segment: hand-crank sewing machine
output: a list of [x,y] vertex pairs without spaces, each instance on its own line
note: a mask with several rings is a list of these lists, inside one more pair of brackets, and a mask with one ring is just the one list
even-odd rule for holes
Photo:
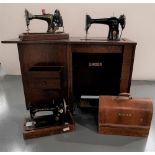
[[54,13],[55,14],[46,14],[45,9],[42,9],[42,15],[32,15],[26,8],[25,11],[25,16],[27,29],[28,33],[30,29],[29,28],[30,20],[37,19],[46,21],[48,23],[48,27],[47,32],[50,33],[54,33],[60,28],[58,27],[63,27],[63,31],[64,31],[63,22],[63,20],[59,10],[56,9]]

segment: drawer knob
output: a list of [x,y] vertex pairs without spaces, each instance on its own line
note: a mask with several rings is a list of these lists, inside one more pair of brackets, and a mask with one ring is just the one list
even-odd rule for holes
[[46,86],[47,84],[47,82],[46,81],[42,81],[41,85]]

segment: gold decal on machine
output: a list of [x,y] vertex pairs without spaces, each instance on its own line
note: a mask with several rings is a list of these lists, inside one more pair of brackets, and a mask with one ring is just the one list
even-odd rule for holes
[[90,68],[91,66],[96,67],[103,66],[102,63],[103,62],[89,62],[88,65]]

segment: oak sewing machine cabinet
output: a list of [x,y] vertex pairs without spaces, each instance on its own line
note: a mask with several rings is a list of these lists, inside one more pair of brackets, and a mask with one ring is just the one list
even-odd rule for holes
[[23,41],[19,39],[13,40],[3,41],[3,43],[16,43],[18,47],[19,56],[22,78],[24,90],[26,106],[28,110],[31,110],[31,106],[38,106],[35,108],[41,108],[43,104],[49,104],[52,102],[52,98],[57,95],[55,89],[62,91],[62,94],[65,99],[66,103],[69,107],[70,111],[73,112],[73,102],[75,99],[79,100],[82,95],[117,95],[121,92],[130,92],[131,79],[133,67],[134,58],[136,43],[131,41],[127,39],[123,39],[119,41],[108,41],[105,39],[93,39],[86,40],[82,38],[70,37],[69,39],[59,40],[53,40]]

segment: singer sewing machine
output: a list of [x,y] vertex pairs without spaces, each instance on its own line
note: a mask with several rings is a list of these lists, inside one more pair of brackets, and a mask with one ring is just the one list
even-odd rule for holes
[[42,9],[42,15],[32,15],[26,8],[25,11],[25,16],[27,28],[28,33],[30,30],[29,28],[30,20],[35,19],[43,20],[47,22],[48,24],[47,34],[48,33],[54,33],[60,28],[58,27],[63,27],[63,31],[64,31],[63,22],[63,20],[59,10],[56,9],[53,16],[53,14],[48,14],[50,13],[46,14],[45,11],[45,9]]
[[[93,23],[100,24],[105,24],[109,26],[109,30],[108,37],[107,36],[108,40],[120,40],[122,33],[123,29],[125,28],[126,20],[125,15],[120,15],[120,17],[119,18],[115,17],[105,18],[97,19],[93,19],[88,15],[86,15],[86,28],[85,26],[86,34],[86,38],[87,40],[88,29],[90,28],[91,24],[95,24]],[[120,36],[119,35],[119,23],[120,25],[122,30]]]
[[[57,8],[54,13],[55,14],[50,14],[45,12],[45,9],[42,9],[42,15],[32,15],[26,8],[25,10],[25,17],[27,29],[27,33],[24,33],[19,36],[20,40],[25,41],[43,40],[56,40],[65,39],[69,39],[69,34],[64,32],[63,20],[59,10]],[[30,26],[30,21],[34,19],[37,19],[46,21],[48,25],[47,32],[45,33],[30,33],[29,24]],[[59,29],[61,26],[63,30],[61,32]]]

